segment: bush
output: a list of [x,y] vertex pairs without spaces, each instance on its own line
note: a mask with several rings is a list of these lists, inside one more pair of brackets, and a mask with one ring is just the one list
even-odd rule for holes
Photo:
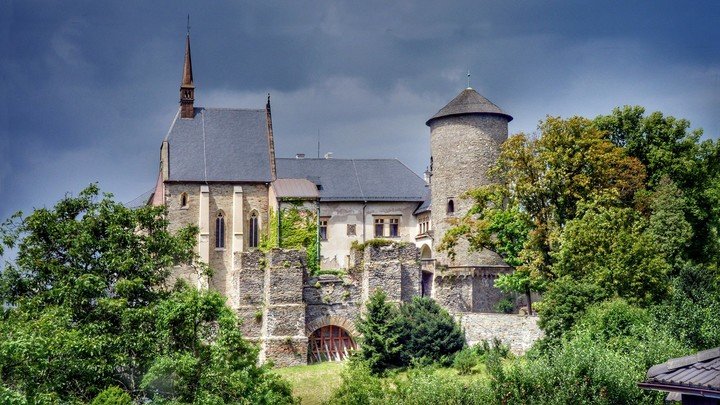
[[342,384],[333,394],[327,404],[336,405],[379,404],[384,403],[383,380],[373,376],[373,370],[368,362],[360,360],[356,357],[351,359],[349,363],[342,373]]
[[510,297],[504,297],[496,303],[494,307],[495,311],[502,313],[509,314],[513,313],[515,311],[515,307],[514,300]]
[[90,405],[132,405],[132,400],[129,394],[120,388],[118,387],[109,387],[96,396]]
[[491,342],[487,340],[483,340],[474,345],[471,349],[478,357],[479,361],[484,362],[488,359],[489,356],[495,356],[499,358],[506,358],[510,357],[510,347],[502,342],[498,337],[494,337]]
[[577,320],[581,318],[588,306],[606,299],[606,292],[595,284],[576,281],[568,277],[563,277],[554,282],[543,296],[543,300],[537,304],[539,316],[538,324],[545,333],[547,341],[552,344],[556,343],[566,331],[570,330]]
[[366,363],[371,372],[378,374],[390,368],[402,366],[403,338],[404,334],[397,309],[393,304],[386,302],[386,295],[382,290],[378,290],[368,299],[365,312],[357,324],[358,329],[362,335],[359,355]]
[[443,365],[450,365],[454,354],[462,349],[465,345],[465,340],[463,332],[458,324],[447,311],[440,307],[434,300],[427,298],[415,297],[411,302],[403,304],[400,309],[400,317],[403,331],[407,334],[403,346],[403,354],[404,366],[412,363],[427,364],[438,362]]
[[472,348],[466,348],[456,353],[453,362],[453,367],[457,370],[459,375],[468,375],[472,373],[472,369],[478,364],[478,356]]

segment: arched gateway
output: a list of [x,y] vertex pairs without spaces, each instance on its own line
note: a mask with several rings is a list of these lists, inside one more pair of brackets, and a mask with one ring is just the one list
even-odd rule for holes
[[308,336],[308,363],[314,363],[328,361],[339,361],[343,360],[349,356],[351,352],[357,348],[355,340],[353,336],[356,335],[354,327],[350,321],[333,317],[324,317],[308,325],[307,331],[310,332]]

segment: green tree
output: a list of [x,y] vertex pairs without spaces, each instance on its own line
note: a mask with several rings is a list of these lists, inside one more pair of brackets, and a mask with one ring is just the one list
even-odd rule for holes
[[639,159],[647,169],[647,188],[654,190],[661,186],[664,178],[669,178],[682,192],[685,200],[684,215],[694,231],[686,255],[696,261],[702,263],[715,263],[720,253],[720,246],[718,242],[718,230],[720,226],[720,217],[718,211],[717,186],[720,175],[720,142],[709,140],[701,141],[702,129],[690,130],[690,122],[657,112],[646,115],[644,108],[637,106],[625,106],[614,109],[611,114],[596,117],[593,122],[598,129],[605,131],[612,142],[624,148],[628,155]]
[[192,262],[196,229],[185,228],[173,235],[168,232],[164,208],[148,207],[131,210],[113,201],[110,195],[100,197],[98,187],[92,184],[76,197],[66,197],[50,209],[41,208],[26,217],[16,216],[12,226],[5,226],[4,239],[7,245],[17,244],[18,250],[15,262],[6,266],[0,277],[0,299],[6,304],[0,327],[0,374],[3,384],[25,394],[32,401],[47,393],[64,401],[74,398],[89,400],[108,386],[122,384],[129,392],[137,392],[140,378],[152,357],[155,346],[152,305],[167,295],[165,283],[169,268],[176,264]]
[[630,208],[610,207],[597,202],[580,204],[578,217],[567,222],[555,250],[551,253],[555,260],[552,271],[559,276],[567,276],[600,286],[608,295],[622,297],[634,303],[647,304],[659,301],[666,297],[668,290],[668,277],[670,266],[646,230],[647,221],[634,210]]
[[360,357],[365,360],[373,373],[379,374],[390,368],[402,366],[403,340],[405,333],[402,329],[399,312],[396,306],[386,301],[386,294],[378,288],[370,297],[366,304],[365,312],[358,322],[357,327],[362,336],[360,340]]
[[445,365],[449,365],[454,354],[463,349],[465,342],[464,334],[459,325],[448,312],[439,306],[434,300],[423,297],[414,297],[412,301],[403,304],[400,308],[400,318],[401,328],[405,333],[403,345],[403,361],[406,366],[414,363],[427,364],[438,362]]
[[237,318],[225,304],[225,299],[216,292],[202,292],[186,287],[182,287],[157,306],[156,314],[160,353],[156,356],[142,382],[142,387],[156,397],[169,399],[182,403],[237,403],[274,404],[293,403],[289,384],[269,372],[268,366],[257,367],[257,347],[242,339]]

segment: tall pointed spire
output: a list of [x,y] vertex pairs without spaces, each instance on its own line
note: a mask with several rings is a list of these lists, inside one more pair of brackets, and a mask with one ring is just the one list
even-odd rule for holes
[[180,88],[180,94],[181,118],[194,118],[194,88],[192,69],[189,28],[189,18],[188,21],[188,32],[186,38],[186,46],[182,82]]

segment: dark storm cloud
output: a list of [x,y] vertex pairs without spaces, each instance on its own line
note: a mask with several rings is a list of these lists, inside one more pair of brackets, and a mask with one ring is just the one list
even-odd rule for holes
[[510,132],[531,131],[546,114],[596,116],[622,104],[638,104],[691,120],[694,127],[703,127],[709,137],[717,137],[720,124],[720,37],[716,22],[720,16],[719,2],[552,2],[548,1],[380,2],[79,1],[66,2],[8,1],[0,5],[1,46],[0,73],[0,191],[4,198],[0,218],[14,211],[47,204],[94,181],[126,201],[151,187],[157,171],[159,146],[176,110],[187,12],[191,13],[193,59],[198,105],[262,108],[266,92],[271,92],[278,156],[291,156],[298,151],[314,156],[319,131],[322,153],[332,151],[338,157],[397,157],[420,173],[429,159],[428,131],[423,122],[465,87],[465,71],[472,69],[472,86],[514,116]]

